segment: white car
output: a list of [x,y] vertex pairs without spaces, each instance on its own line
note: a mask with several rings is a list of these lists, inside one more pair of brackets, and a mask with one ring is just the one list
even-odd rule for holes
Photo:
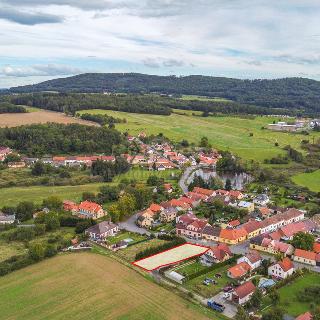
[[226,299],[230,298],[230,295],[232,295],[228,292],[227,292],[223,294],[223,298]]

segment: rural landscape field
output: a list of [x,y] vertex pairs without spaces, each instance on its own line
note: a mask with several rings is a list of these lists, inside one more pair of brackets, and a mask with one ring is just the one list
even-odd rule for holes
[[76,123],[81,124],[96,126],[97,124],[87,121],[68,116],[62,113],[37,109],[38,108],[28,108],[29,112],[25,113],[17,114],[1,114],[0,119],[0,127],[14,127],[24,125],[44,123],[51,122],[66,124]]
[[[106,114],[115,117],[128,119],[126,124],[117,124],[115,127],[123,132],[127,132],[133,135],[138,135],[141,131],[145,131],[148,135],[162,133],[169,138],[177,142],[186,139],[190,142],[198,143],[202,137],[206,136],[213,147],[223,150],[230,150],[244,159],[252,159],[260,162],[285,152],[280,148],[289,145],[300,150],[300,144],[304,136],[296,133],[276,132],[268,130],[263,130],[262,127],[266,127],[270,122],[282,120],[278,117],[255,116],[254,119],[230,116],[204,117],[198,116],[173,114],[169,116],[153,115],[144,115],[133,113],[129,113],[101,110],[85,110],[78,113]],[[312,133],[316,138],[320,138],[320,133]],[[275,146],[276,141],[280,146]]]
[[15,320],[24,319],[103,319],[134,320],[143,319],[158,320],[162,319],[185,320],[196,318],[200,320],[209,318],[196,311],[195,307],[163,288],[145,279],[141,275],[111,259],[102,255],[81,253],[56,257],[27,268],[0,279],[0,297],[1,319]]

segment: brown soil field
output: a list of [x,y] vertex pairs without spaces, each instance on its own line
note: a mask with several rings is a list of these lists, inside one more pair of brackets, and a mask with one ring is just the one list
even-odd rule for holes
[[60,255],[0,278],[0,319],[12,320],[27,319],[78,319],[159,320],[167,319],[172,320],[182,320],[195,319],[200,320],[209,319],[204,315],[197,311],[195,306],[186,301],[169,291],[146,279],[141,275],[133,270],[106,256],[92,253],[76,253]]
[[0,114],[0,127],[13,127],[31,124],[37,124],[51,122],[66,124],[76,123],[81,124],[93,126],[98,126],[98,124],[88,121],[67,116],[65,114],[57,112],[42,110],[38,110],[40,111],[27,113],[5,114]]

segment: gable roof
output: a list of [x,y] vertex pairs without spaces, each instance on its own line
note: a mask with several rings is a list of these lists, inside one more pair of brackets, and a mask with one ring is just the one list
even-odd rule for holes
[[242,228],[238,229],[221,229],[220,236],[221,238],[231,240],[236,240],[245,237],[247,234],[246,230]]
[[117,227],[117,225],[111,222],[105,221],[104,221],[92,226],[85,231],[97,234],[102,234]]
[[254,250],[249,251],[245,256],[252,264],[253,264],[261,260],[262,260],[262,258],[260,254],[258,254],[260,253]]
[[277,264],[281,267],[284,272],[286,272],[295,267],[294,266],[294,265],[292,261],[287,257],[286,256],[283,260],[278,262]]
[[242,225],[242,226],[246,231],[248,234],[253,232],[261,228],[261,222],[255,220],[251,220],[247,222]]
[[79,210],[82,210],[92,212],[97,212],[103,208],[98,204],[90,201],[85,201],[81,202],[79,206]]
[[155,203],[152,203],[149,208],[151,211],[156,212],[161,211],[162,207],[159,205]]
[[229,222],[228,225],[233,226],[231,227],[236,227],[240,225],[241,224],[239,220],[233,220]]
[[214,190],[206,189],[198,187],[194,187],[193,192],[195,193],[202,194],[208,196],[210,196],[214,194],[215,192]]
[[256,290],[256,288],[252,282],[250,281],[244,283],[235,289],[234,293],[241,299],[247,296],[252,293]]
[[316,253],[314,252],[304,250],[300,249],[296,249],[294,253],[294,256],[300,257],[305,259],[312,260],[316,261]]
[[313,251],[317,253],[320,253],[320,243],[316,242],[315,242],[313,246]]
[[245,262],[242,262],[228,269],[228,271],[232,276],[234,278],[240,278],[247,274],[251,269],[250,265],[249,264]]

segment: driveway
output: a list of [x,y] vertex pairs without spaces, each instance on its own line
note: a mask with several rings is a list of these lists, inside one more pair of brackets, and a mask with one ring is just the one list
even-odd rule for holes
[[122,229],[140,234],[145,234],[150,235],[150,232],[143,228],[139,228],[135,223],[138,217],[138,213],[136,213],[127,220],[119,223],[119,228]]
[[222,314],[230,318],[234,318],[237,312],[237,306],[229,301],[223,298],[223,292],[221,292],[215,296],[210,299],[212,299],[216,302],[225,306],[225,309],[223,313]]

